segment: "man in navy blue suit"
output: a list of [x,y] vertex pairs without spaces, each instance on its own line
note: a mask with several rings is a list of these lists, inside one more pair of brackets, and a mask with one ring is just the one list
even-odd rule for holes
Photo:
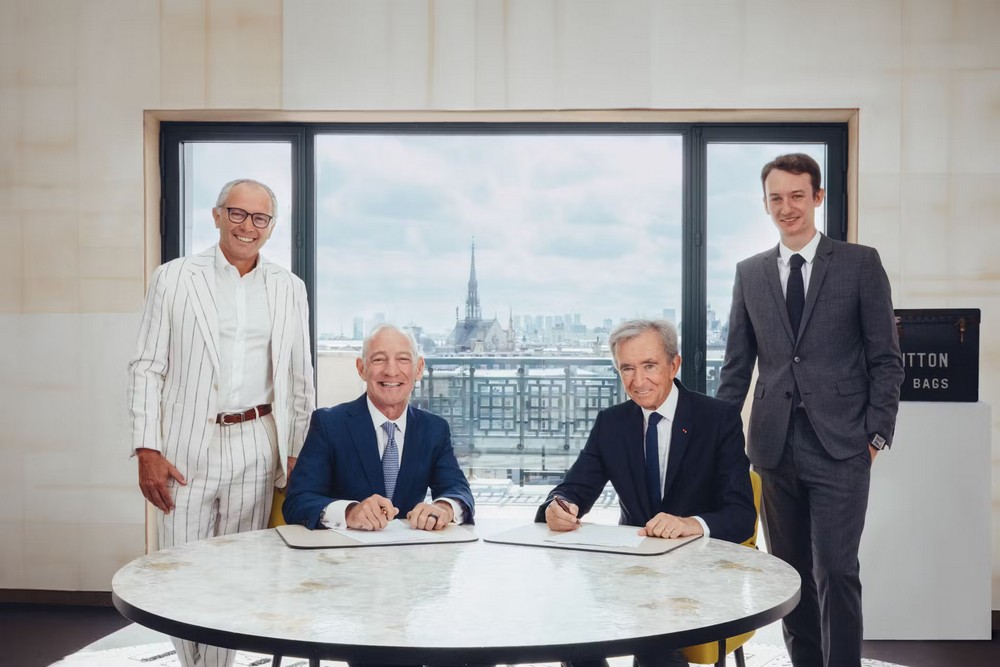
[[[537,512],[536,520],[557,531],[575,530],[580,518],[588,512],[610,480],[618,496],[621,511],[620,524],[639,527],[639,535],[667,538],[702,535],[738,543],[747,540],[754,532],[756,517],[740,415],[735,407],[685,388],[676,378],[681,363],[675,326],[664,320],[634,320],[621,323],[609,336],[609,348],[630,400],[601,411],[577,460]],[[641,667],[687,665],[680,651],[666,651],[636,657]],[[569,512],[553,501],[558,496],[566,502]]]
[[[286,522],[314,529],[322,527],[380,530],[399,515],[407,518],[412,528],[439,531],[451,523],[474,523],[474,504],[470,487],[455,458],[447,422],[439,417],[407,405],[416,380],[422,376],[424,363],[412,336],[393,325],[382,325],[374,329],[363,342],[362,357],[357,360],[358,373],[366,383],[366,393],[354,401],[315,411],[282,509]],[[429,488],[433,502],[424,502]]]

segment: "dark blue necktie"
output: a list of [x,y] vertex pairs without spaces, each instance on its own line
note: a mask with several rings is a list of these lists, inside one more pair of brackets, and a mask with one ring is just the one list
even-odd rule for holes
[[649,416],[645,437],[645,470],[647,489],[652,510],[654,515],[658,512],[661,504],[661,488],[657,424],[663,416],[656,412],[652,412]]
[[805,294],[802,267],[806,261],[801,255],[796,253],[789,258],[790,271],[786,288],[786,306],[794,337],[797,341],[799,329],[804,308]]

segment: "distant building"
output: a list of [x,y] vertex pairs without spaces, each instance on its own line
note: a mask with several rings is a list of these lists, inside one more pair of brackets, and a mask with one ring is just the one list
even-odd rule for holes
[[514,338],[513,331],[508,332],[503,328],[495,317],[490,321],[482,318],[475,267],[475,249],[473,240],[471,248],[471,262],[466,301],[465,320],[458,320],[458,311],[456,307],[456,324],[448,339],[448,345],[456,352],[468,352],[477,353],[512,350],[514,346]]

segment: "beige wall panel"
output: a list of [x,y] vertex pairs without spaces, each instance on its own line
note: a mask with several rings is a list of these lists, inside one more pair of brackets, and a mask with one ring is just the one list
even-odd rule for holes
[[502,109],[507,107],[507,69],[506,65],[508,30],[508,2],[504,0],[476,0],[475,7],[475,95],[474,106],[478,108]]
[[11,0],[10,4],[15,5],[15,26],[17,57],[17,81],[24,86],[40,85],[45,86],[74,85],[76,75],[76,47],[80,26],[80,18],[86,10],[87,4],[74,0]]
[[[900,279],[897,284],[904,285],[916,280],[950,280],[950,259],[953,244],[959,242],[949,218],[951,195],[947,173],[925,173],[903,174],[900,192],[900,212],[901,218],[900,245],[907,250],[900,259]],[[900,302],[897,307],[912,307],[907,303]]]
[[22,305],[22,291],[23,265],[26,260],[24,251],[22,230],[23,216],[9,208],[6,197],[0,197],[0,201],[4,201],[7,212],[0,217],[0,231],[3,235],[4,241],[0,246],[0,313],[17,313],[21,311]]
[[[1000,143],[1000,57],[992,69],[962,70],[953,73],[951,87],[942,93],[951,96],[954,101],[952,119],[953,129],[950,135],[952,153],[951,168],[954,173],[1000,174],[1000,150],[995,149]],[[1000,39],[997,39],[997,50],[1000,55]],[[994,147],[993,151],[986,147]]]
[[[125,279],[140,279],[143,271],[143,258],[141,252],[141,247],[80,247],[79,252],[80,274],[82,278]],[[85,235],[86,230],[81,228],[81,235]]]
[[[431,54],[432,50],[430,1],[393,0],[389,3],[386,21],[388,28],[388,42],[386,46],[387,69],[382,75],[385,81],[383,95],[385,109],[415,109],[429,106],[432,92]],[[345,108],[362,108],[351,105],[351,100],[341,99],[339,106]]]
[[[139,251],[141,264],[143,243],[141,201],[129,205],[123,201],[115,202],[111,196],[106,209],[102,212],[100,202],[94,202],[86,209],[81,201],[79,219],[80,248],[128,248]],[[116,192],[115,188],[106,187],[100,188],[100,192]],[[116,190],[120,192],[127,190],[134,194],[135,188],[122,188]],[[81,191],[81,200],[85,196]]]
[[73,211],[60,214],[40,214],[33,216],[22,228],[24,254],[28,260],[24,265],[25,277],[75,278],[79,273],[79,244],[76,215]]
[[563,108],[589,108],[606,106],[624,108],[649,106],[650,102],[651,59],[650,54],[650,3],[646,0],[623,0],[613,3],[587,0],[582,2],[561,2],[559,8],[556,29],[559,36],[556,73],[559,83],[557,104]]
[[283,21],[281,0],[212,0],[209,5],[208,82],[208,106],[216,108],[254,108],[277,109],[282,107],[282,83]]
[[134,473],[125,475],[126,469],[133,467],[119,465],[128,456],[123,446],[114,469],[108,469],[108,457],[100,457],[101,466],[96,465],[95,458],[82,451],[29,452],[25,454],[24,471],[24,519],[29,522],[44,522],[53,518],[74,523],[141,524],[143,520],[142,505]]
[[954,235],[963,235],[954,243],[950,257],[950,271],[953,279],[982,281],[1000,288],[1000,221],[1000,172],[991,174],[963,173],[957,170],[951,173],[949,186],[950,202],[949,226]]
[[430,3],[433,41],[430,46],[431,56],[431,78],[429,107],[433,108],[450,109],[468,109],[475,108],[477,23],[476,18],[476,3],[465,0],[435,0]]
[[[14,586],[18,588],[62,590],[80,590],[81,573],[85,566],[78,558],[82,536],[85,530],[84,526],[70,522],[50,520],[42,522],[25,522],[23,530],[23,544],[24,560],[26,564],[22,580]],[[103,569],[103,564],[90,563],[86,567]]]
[[[864,178],[866,174],[899,174],[902,155],[902,141],[900,127],[900,120],[903,110],[900,84],[896,81],[890,85],[887,81],[883,92],[880,96],[861,99],[857,105],[859,109],[858,125],[859,129],[859,139],[858,158],[859,178]],[[864,202],[860,199],[859,204],[863,206]]]
[[16,180],[9,185],[9,200],[12,210],[21,212],[25,215],[26,225],[33,225],[38,215],[49,214],[65,215],[67,211],[74,211],[78,204],[78,189],[75,182],[67,184],[57,183],[25,184]]
[[[14,521],[20,522],[24,520],[24,510],[25,504],[22,465],[23,455],[19,450],[9,454],[6,464],[0,467],[0,525],[8,525]],[[0,571],[5,558],[10,558],[17,543],[15,538],[13,544],[9,544],[10,540],[5,533],[5,537],[0,545]],[[4,353],[0,358],[0,370],[6,371],[5,376],[9,375],[12,365],[6,357],[9,353]]]
[[903,77],[902,91],[901,138],[901,170],[907,174],[939,174],[948,170],[950,157],[952,152],[951,143],[955,113],[955,100],[948,94],[950,75],[942,72],[916,71],[905,71]]
[[208,86],[208,0],[169,0],[160,3],[161,18],[158,44],[160,52],[160,102],[163,108],[193,109],[206,107],[210,96]]
[[[8,538],[0,541],[0,588],[22,588],[26,579],[24,564],[24,521],[19,517],[14,520],[0,520],[0,530]],[[6,499],[6,494],[0,491],[0,500]]]
[[557,2],[538,2],[534,0],[508,0],[507,73],[508,108],[523,109],[561,109],[560,95],[559,62],[561,51],[562,32],[557,28],[560,14]]
[[21,166],[21,120],[22,112],[20,94],[20,88],[11,83],[0,83],[0,144],[3,148],[0,152],[0,203],[4,204],[4,210],[9,210],[10,184],[19,177]]
[[[90,567],[81,568],[79,586],[81,590],[101,590],[107,587],[115,572],[144,551],[143,523],[141,517],[137,522],[109,524],[97,521],[100,515],[95,515],[89,523],[85,523],[78,542],[79,558],[81,562],[95,564]],[[128,498],[127,502],[142,506],[141,499]]]
[[0,2],[0,91],[6,91],[8,86],[18,83],[19,42],[18,37],[18,2]]
[[862,171],[859,176],[858,199],[858,242],[873,246],[878,249],[884,267],[894,287],[899,284],[900,250],[900,178],[898,173],[867,173]]
[[88,3],[88,10],[83,20],[79,51],[80,61],[78,81],[79,154],[78,163],[81,187],[87,190],[106,183],[125,183],[134,188],[142,183],[142,109],[159,105],[160,36],[158,4],[154,2],[128,2],[120,0],[98,0]]
[[[81,278],[80,283],[81,296],[80,301],[80,311],[86,313],[128,313],[137,312],[143,301],[146,287],[144,278],[137,274],[133,277],[109,279],[97,278]],[[132,251],[138,252],[141,260],[141,251]]]
[[946,71],[956,68],[972,68],[997,67],[1000,53],[996,45],[996,26],[1000,24],[1000,4],[992,0],[959,0],[948,2],[937,0],[907,0],[901,4],[901,20],[903,35],[903,57],[906,68]]
[[[744,28],[745,52],[744,72],[749,81],[759,81],[778,87],[783,84],[791,87],[803,97],[802,102],[808,104],[816,93],[821,94],[829,78],[846,78],[884,70],[898,70],[901,62],[900,54],[902,34],[900,11],[901,0],[884,0],[880,2],[868,2],[864,0],[849,0],[836,3],[771,2],[762,3],[750,2],[745,3],[746,24]],[[798,82],[809,87],[796,86]]]
[[[730,107],[744,85],[744,50],[747,4],[742,0],[727,0],[716,2],[686,3],[652,2],[650,9],[650,86],[652,107],[670,108],[683,101],[689,108],[716,107]],[[706,31],[711,31],[711,40],[706,40]]]
[[363,3],[341,1],[304,0],[288,4],[284,20],[285,37],[283,91],[285,109],[368,109],[421,108],[427,106],[430,95],[429,56],[430,45],[428,4],[424,2],[389,2],[385,0]]

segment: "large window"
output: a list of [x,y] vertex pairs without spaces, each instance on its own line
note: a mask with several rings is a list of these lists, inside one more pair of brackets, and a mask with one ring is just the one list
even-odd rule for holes
[[599,410],[625,399],[607,350],[607,333],[622,319],[638,316],[668,318],[680,326],[683,359],[682,380],[691,388],[715,393],[736,261],[776,243],[778,236],[763,208],[759,177],[761,165],[781,152],[807,151],[823,165],[829,203],[819,215],[831,237],[843,238],[846,128],[841,125],[516,124],[247,125],[165,123],[162,136],[164,183],[164,260],[203,249],[217,240],[209,211],[223,182],[239,176],[255,177],[273,186],[280,201],[279,224],[264,253],[302,275],[310,292],[319,404],[331,404],[355,397],[363,389],[352,366],[364,334],[385,320],[410,329],[420,341],[427,365],[413,401],[449,419],[462,467],[477,478],[522,485],[555,484],[576,457]]

